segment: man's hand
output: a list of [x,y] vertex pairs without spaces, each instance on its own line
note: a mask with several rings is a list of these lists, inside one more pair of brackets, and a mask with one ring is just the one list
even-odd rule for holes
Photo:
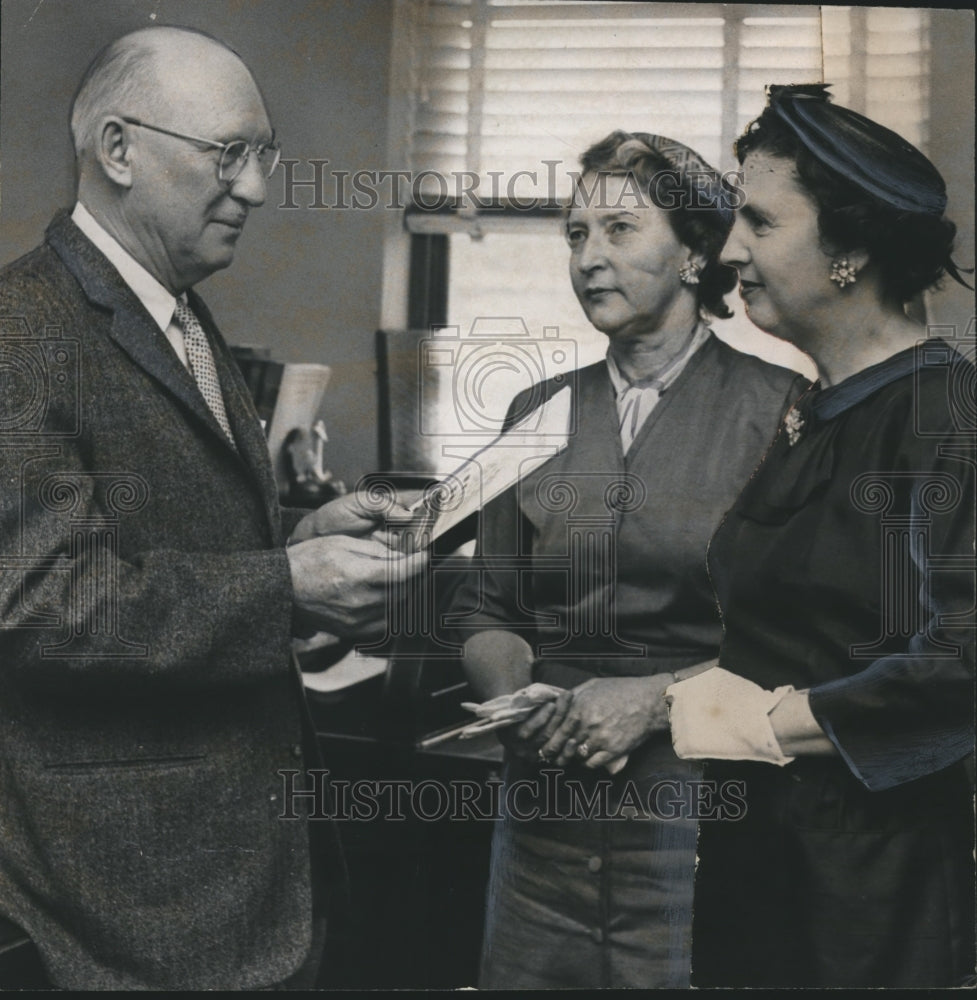
[[329,534],[292,544],[285,549],[290,564],[295,606],[303,619],[317,628],[342,638],[363,640],[381,637],[387,621],[387,604],[396,597],[395,583],[406,580],[424,569],[428,561],[426,551],[402,556],[375,538],[356,538],[341,534]]
[[390,515],[390,511],[379,509],[375,505],[371,505],[362,493],[352,493],[335,499],[307,515],[299,522],[288,540],[289,546],[317,537],[338,535],[363,536],[380,527]]

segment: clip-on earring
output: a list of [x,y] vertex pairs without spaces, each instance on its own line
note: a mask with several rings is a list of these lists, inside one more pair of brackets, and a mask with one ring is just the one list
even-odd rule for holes
[[847,257],[842,257],[832,262],[830,276],[830,280],[838,284],[839,288],[843,288],[856,282],[857,268],[851,265]]
[[699,276],[701,272],[701,267],[690,258],[678,268],[678,272],[681,283],[688,285],[697,285],[699,282]]

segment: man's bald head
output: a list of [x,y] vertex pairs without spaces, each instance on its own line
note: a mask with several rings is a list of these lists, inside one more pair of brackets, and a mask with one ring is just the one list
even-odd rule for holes
[[[73,107],[72,124],[78,158],[78,198],[107,232],[160,283],[177,294],[230,263],[250,210],[265,202],[266,180],[257,152],[275,139],[262,96],[250,71],[239,56],[222,43],[202,33],[185,28],[155,27],[127,34],[110,44],[94,61],[80,87]],[[241,168],[226,178],[222,173],[222,150],[230,143],[244,143],[249,150]]]
[[154,26],[129,33],[108,44],[89,65],[76,93],[71,109],[70,124],[76,154],[79,158],[96,143],[99,119],[111,114],[152,118],[167,102],[166,92],[168,84],[180,78],[180,66],[201,59],[208,60],[221,59],[232,60],[244,68],[243,62],[235,52],[223,43],[201,31],[180,27]]

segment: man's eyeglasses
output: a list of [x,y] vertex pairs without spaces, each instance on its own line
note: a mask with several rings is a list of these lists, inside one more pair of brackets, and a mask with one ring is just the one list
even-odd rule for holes
[[279,164],[281,149],[272,132],[272,140],[253,147],[246,140],[235,140],[225,143],[177,132],[146,123],[136,118],[125,117],[121,119],[128,124],[147,129],[176,138],[197,143],[221,150],[218,165],[218,176],[220,181],[228,184],[234,181],[246,167],[251,151],[255,154],[264,177],[269,178]]

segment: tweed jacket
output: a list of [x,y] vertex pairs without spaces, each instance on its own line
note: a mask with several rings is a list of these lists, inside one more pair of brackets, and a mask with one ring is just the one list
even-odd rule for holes
[[225,439],[186,368],[118,273],[63,212],[49,226],[44,244],[0,272],[0,368],[5,376],[0,421],[0,912],[30,933],[55,984],[67,989],[243,989],[281,981],[303,961],[310,944],[311,886],[307,821],[282,819],[281,769],[302,766],[303,705],[300,680],[290,660],[292,592],[276,490],[263,434],[242,379],[204,304],[191,292],[189,301],[210,338],[237,448]]

